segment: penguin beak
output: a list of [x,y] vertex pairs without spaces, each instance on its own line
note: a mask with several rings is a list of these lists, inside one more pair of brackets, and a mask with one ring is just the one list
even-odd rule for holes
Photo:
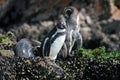
[[69,18],[69,17],[66,13],[65,16],[64,14],[65,18]]

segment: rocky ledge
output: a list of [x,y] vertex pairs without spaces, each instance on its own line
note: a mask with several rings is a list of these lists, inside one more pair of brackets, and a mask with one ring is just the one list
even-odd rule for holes
[[63,73],[59,71],[59,69],[53,66],[46,64],[46,61],[43,59],[39,57],[31,58],[14,58],[0,57],[0,75],[1,79],[6,80],[23,80],[25,79],[30,80],[35,79],[48,80],[46,79],[53,80],[57,80],[55,79],[62,80],[60,79],[65,80],[102,80],[118,80],[120,77],[120,59],[116,58],[102,59],[95,59],[84,57],[81,58],[80,56],[76,55],[73,57],[68,57],[65,59],[59,59],[58,58],[57,63],[64,71]]

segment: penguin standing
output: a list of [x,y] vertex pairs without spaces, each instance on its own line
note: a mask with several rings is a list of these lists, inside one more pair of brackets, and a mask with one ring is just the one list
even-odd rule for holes
[[78,10],[74,7],[66,7],[63,12],[63,16],[65,17],[66,31],[66,38],[63,46],[60,52],[60,53],[63,57],[67,57],[67,55],[71,55],[73,48],[75,50],[80,48],[81,46],[82,48],[82,37],[80,33],[79,34],[80,26],[80,21],[79,23],[80,19],[80,15]]
[[66,27],[64,26],[64,22],[61,21],[57,23],[56,27],[52,28],[54,29],[48,33],[48,36],[47,34],[43,41],[40,47],[40,51],[39,56],[43,57],[47,57],[51,60],[55,61],[55,59],[56,59],[58,54],[62,47],[66,37]]

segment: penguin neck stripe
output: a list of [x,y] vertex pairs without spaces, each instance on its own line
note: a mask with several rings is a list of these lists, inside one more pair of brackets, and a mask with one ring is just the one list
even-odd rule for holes
[[47,37],[44,42],[43,44],[42,53],[44,57],[44,52],[46,44],[49,38]]
[[52,44],[55,40],[55,39],[63,35],[65,35],[65,32],[60,32],[62,33],[54,33],[56,34],[52,37],[51,42]]
[[60,35],[65,34],[66,30],[67,29],[61,29],[57,28],[57,30],[53,36],[52,34],[52,38],[58,37]]
[[63,29],[57,28],[57,33],[65,32],[66,30],[67,29]]

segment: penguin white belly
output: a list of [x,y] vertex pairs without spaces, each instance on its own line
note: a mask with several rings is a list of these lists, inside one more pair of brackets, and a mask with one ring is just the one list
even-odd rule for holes
[[49,57],[51,60],[55,60],[56,59],[59,52],[62,47],[65,40],[66,35],[63,35],[58,38],[56,38],[56,39],[52,44],[50,49],[50,53]]

